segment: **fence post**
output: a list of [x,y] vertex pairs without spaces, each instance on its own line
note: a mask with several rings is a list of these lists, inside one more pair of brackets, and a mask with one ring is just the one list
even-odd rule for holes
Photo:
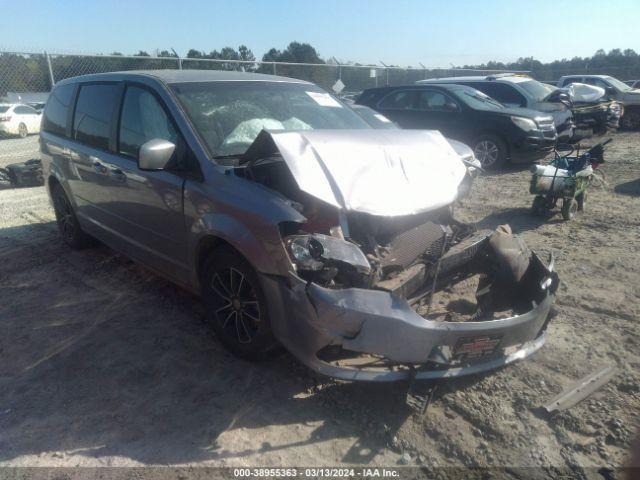
[[271,65],[273,65],[273,75],[276,75],[277,74],[276,69],[276,64],[275,62]]
[[182,68],[182,58],[180,57],[177,58],[178,62],[178,69],[181,70],[182,70],[183,66]]
[[45,57],[47,62],[49,75],[51,86],[52,90],[55,84],[55,80],[52,68],[51,61],[49,54],[45,51],[44,54]]
[[387,68],[385,68],[386,76],[386,86],[389,86],[389,69]]

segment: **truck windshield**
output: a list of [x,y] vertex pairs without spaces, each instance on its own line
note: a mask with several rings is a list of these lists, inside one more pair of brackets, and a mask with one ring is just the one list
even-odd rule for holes
[[535,80],[527,80],[529,81],[518,82],[517,85],[524,89],[534,100],[539,102],[543,101],[553,92],[558,89],[557,87],[547,84],[542,83]]
[[612,86],[618,90],[623,92],[628,90],[632,90],[630,86],[615,78],[608,76],[603,78]]
[[178,83],[170,85],[199,134],[207,145],[209,152],[213,158],[242,156],[262,130],[349,129],[366,129],[371,127],[349,108],[315,85],[299,83],[255,81],[221,81],[215,82]]

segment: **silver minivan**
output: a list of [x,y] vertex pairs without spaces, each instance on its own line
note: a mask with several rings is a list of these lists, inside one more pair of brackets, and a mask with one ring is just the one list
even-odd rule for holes
[[542,347],[558,280],[552,261],[544,262],[504,225],[495,231],[477,230],[453,218],[452,209],[467,169],[439,131],[374,130],[352,110],[312,83],[288,78],[237,72],[177,71],[167,70],[89,75],[60,81],[52,92],[44,112],[40,140],[46,184],[64,241],[72,248],[83,248],[98,240],[203,297],[209,322],[222,343],[242,358],[265,359],[283,346],[313,370],[344,379],[381,381],[449,377],[490,370],[523,358]]

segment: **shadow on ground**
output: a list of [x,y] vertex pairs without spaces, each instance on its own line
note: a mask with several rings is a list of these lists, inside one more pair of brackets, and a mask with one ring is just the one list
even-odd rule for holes
[[486,216],[476,223],[478,229],[495,229],[498,225],[506,224],[510,224],[513,233],[518,234],[527,231],[536,229],[544,224],[551,224],[560,223],[563,221],[558,209],[551,212],[546,216],[539,216],[535,215],[531,212],[531,208],[518,207],[499,210]]
[[[405,386],[348,384],[321,379],[296,363],[287,353],[268,363],[249,363],[236,359],[222,349],[201,319],[201,305],[194,297],[102,246],[74,253],[61,244],[53,223],[20,226],[0,230],[0,260],[5,265],[0,280],[0,317],[4,322],[0,348],[0,462],[22,456],[61,451],[91,458],[122,457],[147,464],[169,464],[242,458],[259,463],[260,456],[308,445],[326,445],[325,441],[343,438],[349,441],[337,461],[368,464],[410,414],[404,403]],[[374,421],[366,412],[376,412]]]
[[614,188],[614,192],[620,194],[634,196],[640,196],[640,178],[635,180],[616,185]]

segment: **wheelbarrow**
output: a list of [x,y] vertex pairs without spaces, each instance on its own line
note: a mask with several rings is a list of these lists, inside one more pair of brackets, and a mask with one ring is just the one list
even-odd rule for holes
[[594,178],[594,172],[604,161],[604,148],[611,140],[611,138],[592,147],[580,155],[580,146],[576,147],[576,155],[572,155],[575,147],[570,147],[569,154],[562,155],[559,148],[554,151],[555,157],[548,165],[535,165],[531,167],[532,176],[530,186],[530,193],[535,195],[532,206],[532,213],[541,216],[547,216],[557,205],[559,200],[562,200],[561,213],[564,220],[572,220],[578,211],[584,211],[587,198],[587,191]]

